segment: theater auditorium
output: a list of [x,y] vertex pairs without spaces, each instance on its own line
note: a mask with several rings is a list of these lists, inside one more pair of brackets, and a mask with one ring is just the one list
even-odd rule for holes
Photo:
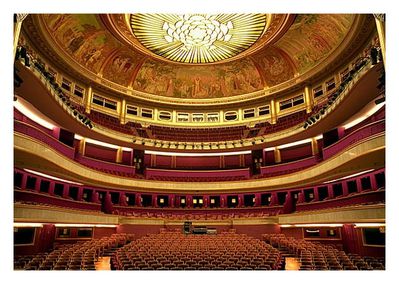
[[14,14],[13,185],[13,270],[327,270],[385,270],[385,14],[147,14]]

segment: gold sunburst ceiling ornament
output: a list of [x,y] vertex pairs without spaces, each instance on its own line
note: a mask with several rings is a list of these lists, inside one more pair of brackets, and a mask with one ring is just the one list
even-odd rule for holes
[[268,14],[186,14],[182,15],[174,14],[130,14],[130,23],[133,33],[140,43],[146,48],[157,55],[176,62],[193,64],[198,63],[211,63],[221,61],[233,57],[249,48],[263,35],[267,28],[268,18]]

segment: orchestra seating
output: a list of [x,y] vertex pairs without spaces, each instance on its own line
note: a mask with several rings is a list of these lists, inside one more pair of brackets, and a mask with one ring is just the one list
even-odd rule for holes
[[63,244],[56,247],[50,252],[41,253],[34,255],[22,255],[14,257],[14,269],[17,270],[95,270],[95,263],[99,257],[103,255],[106,250],[122,246],[133,240],[134,235],[130,234],[113,234],[113,235],[99,239],[93,239],[88,241],[71,244]]
[[135,241],[117,250],[111,260],[111,268],[117,270],[276,270],[280,269],[282,263],[280,254],[277,249],[266,243],[243,234],[237,234],[233,232],[223,232],[219,234],[203,235],[184,234],[180,232],[172,231],[161,231],[161,234],[150,234]]
[[301,239],[297,239],[292,237],[287,237],[283,234],[265,234],[261,236],[265,242],[280,250],[289,250],[287,251],[299,259],[300,265],[300,270],[385,270],[385,258],[362,256],[356,254],[346,253],[342,250],[338,249],[331,245],[327,245],[316,242],[312,242]]

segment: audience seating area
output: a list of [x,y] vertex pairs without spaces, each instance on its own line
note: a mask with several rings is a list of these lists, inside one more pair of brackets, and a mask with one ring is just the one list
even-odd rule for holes
[[316,242],[312,242],[302,239],[298,239],[291,237],[287,237],[283,234],[264,234],[262,236],[264,241],[272,246],[281,250],[289,250],[287,251],[299,259],[300,265],[300,270],[385,270],[385,259],[381,258],[362,256],[356,254],[346,253],[342,250],[338,249],[331,245],[326,245]]
[[100,239],[93,239],[88,241],[71,244],[62,244],[56,247],[50,252],[42,253],[34,255],[22,255],[14,257],[14,269],[17,270],[95,270],[95,263],[99,257],[103,255],[106,250],[122,246],[133,240],[134,235],[130,234],[114,234],[109,237],[104,237]]
[[134,133],[130,124],[121,124],[118,118],[111,116],[95,110],[90,110],[90,114],[86,114],[92,121],[109,129],[123,133],[132,135]]
[[246,127],[244,126],[229,127],[217,128],[185,128],[167,127],[163,127],[151,125],[149,128],[156,139],[171,141],[203,142],[220,141],[239,140],[243,138],[243,134]]
[[271,124],[268,122],[259,123],[254,127],[260,130],[257,133],[253,131],[251,131],[249,136],[248,137],[248,138],[253,137],[264,135],[281,131],[298,125],[302,126],[303,123],[311,116],[313,112],[308,114],[307,115],[306,110],[302,110],[302,111],[297,112],[278,118],[278,120],[276,124]]
[[199,213],[197,214],[181,212],[182,213],[174,212],[166,212],[162,213],[158,212],[141,212],[137,211],[131,212],[126,211],[114,210],[114,213],[123,216],[142,219],[149,218],[147,219],[161,218],[167,220],[227,220],[243,218],[260,218],[272,216],[276,214],[279,210],[277,208],[274,214],[271,212],[246,212],[222,213],[218,212],[210,213]]
[[153,176],[149,178],[146,179],[151,180],[164,181],[183,182],[210,182],[231,181],[238,181],[248,179],[247,177],[243,176],[239,175],[241,176],[229,176],[209,177],[189,177],[191,176],[180,177],[174,176],[176,177],[170,176]]
[[117,250],[111,260],[111,265],[112,269],[121,270],[274,270],[281,269],[282,262],[280,254],[277,249],[266,243],[243,234],[237,234],[233,232],[235,231],[212,235],[197,235],[191,234],[185,235],[180,232],[170,231],[164,231],[159,234],[150,234],[127,245]]

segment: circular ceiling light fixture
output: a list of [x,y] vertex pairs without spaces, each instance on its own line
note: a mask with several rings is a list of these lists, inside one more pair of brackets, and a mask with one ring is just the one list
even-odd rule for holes
[[254,44],[267,30],[269,14],[186,14],[182,15],[174,14],[130,14],[130,24],[133,34],[144,47],[159,56],[175,62],[193,64],[212,63],[231,58],[246,50]]

